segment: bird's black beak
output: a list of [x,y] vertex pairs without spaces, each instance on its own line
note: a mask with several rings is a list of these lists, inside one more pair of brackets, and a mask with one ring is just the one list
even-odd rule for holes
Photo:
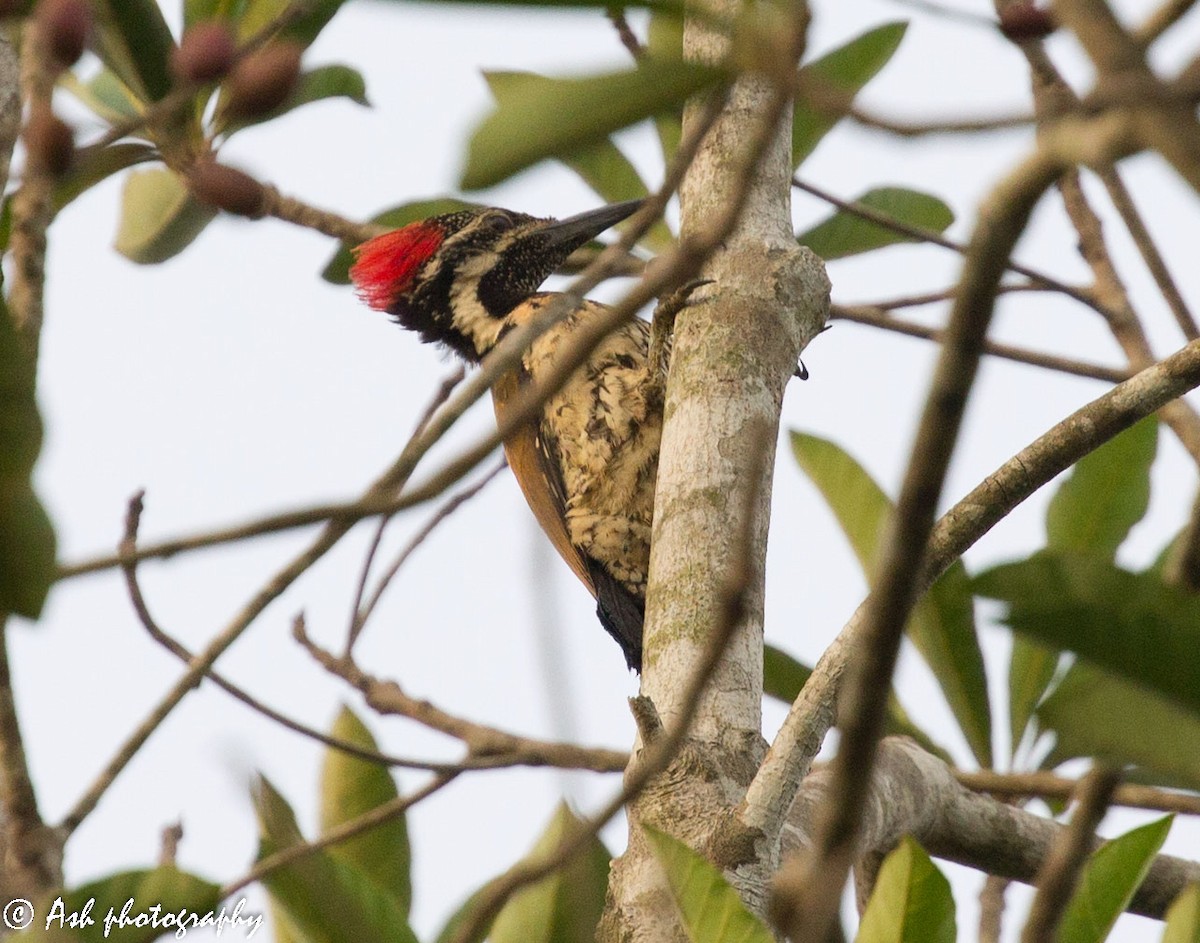
[[617,223],[629,217],[643,205],[644,200],[632,200],[599,208],[563,220],[550,222],[536,231],[538,236],[545,241],[546,248],[565,250],[567,254]]

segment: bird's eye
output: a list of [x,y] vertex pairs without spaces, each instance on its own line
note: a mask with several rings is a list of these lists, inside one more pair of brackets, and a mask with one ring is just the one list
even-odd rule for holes
[[511,214],[503,210],[496,209],[489,212],[485,221],[489,229],[498,233],[505,232],[512,229],[516,225],[516,221]]

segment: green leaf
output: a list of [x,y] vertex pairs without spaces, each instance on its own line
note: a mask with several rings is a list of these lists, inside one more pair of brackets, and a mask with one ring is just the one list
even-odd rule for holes
[[1112,560],[1132,527],[1145,515],[1150,496],[1150,470],[1156,454],[1158,425],[1155,417],[1148,417],[1118,435],[1079,461],[1055,493],[1046,513],[1047,542],[1050,549],[1102,555]]
[[692,943],[773,943],[774,937],[768,928],[748,910],[717,868],[676,838],[649,826],[642,826],[655,857],[665,872],[672,896],[680,912],[685,931]]
[[[683,55],[683,21],[677,14],[656,10],[651,12],[647,34],[646,49],[651,58],[664,59],[680,59]],[[656,115],[653,119],[662,152],[663,166],[668,166],[676,154],[682,135],[682,108]]]
[[1004,621],[1014,629],[1054,648],[1071,650],[1091,662],[1140,683],[1200,714],[1200,613],[1200,598],[1166,585],[1153,573],[1131,573],[1100,557],[1043,551],[1025,560],[1002,565],[979,575],[973,583],[977,593],[1009,603]]
[[158,101],[171,90],[173,83],[169,63],[175,43],[156,0],[95,0],[93,7],[96,13],[95,47],[102,61],[143,101]]
[[1167,911],[1164,932],[1161,943],[1200,943],[1200,884],[1191,884],[1178,896]]
[[[764,646],[764,694],[790,705],[796,698],[813,670],[776,647],[768,644]],[[922,730],[911,721],[893,690],[889,698],[885,731],[886,735],[900,735],[912,737],[928,752],[933,753],[952,766],[953,760],[949,753],[936,743]]]
[[[320,825],[322,836],[333,829],[397,798],[397,788],[387,768],[333,748],[327,748],[322,772]],[[410,850],[405,817],[397,816],[358,836],[331,846],[329,850],[333,857],[352,865],[377,884],[381,890],[395,897],[402,913],[408,915],[411,903]],[[377,752],[377,744],[370,732],[349,707],[343,706],[330,732],[331,737]]]
[[72,166],[56,185],[54,193],[54,202],[56,213],[92,187],[116,173],[135,165],[160,159],[157,150],[148,144],[125,142],[113,144],[97,150],[85,149],[78,152]]
[[[434,943],[451,943],[458,940],[461,927],[469,919],[473,917],[481,895],[481,890],[470,895],[449,918],[435,938]],[[490,928],[485,924],[477,929],[476,933],[467,939],[464,943],[482,943],[487,937]]]
[[35,397],[35,362],[30,350],[19,334],[2,295],[0,295],[0,612],[10,612],[32,619],[38,618],[56,574],[56,539],[52,525],[32,486],[31,474],[41,448],[43,428]]
[[269,113],[227,124],[220,108],[214,128],[214,132],[230,135],[244,128],[264,123],[280,117],[305,105],[320,101],[338,98],[345,98],[365,107],[370,105],[366,95],[365,81],[359,71],[348,66],[335,64],[318,67],[301,73],[293,89],[283,103]]
[[220,13],[220,8],[223,0],[184,0],[183,6],[185,30],[195,24],[217,18]]
[[[480,205],[452,197],[439,197],[431,199],[413,202],[390,208],[372,217],[371,222],[389,229],[397,229],[416,221],[478,207]],[[334,284],[350,284],[349,269],[353,263],[353,246],[344,242],[327,264],[322,273],[322,278]]]
[[954,943],[956,936],[955,906],[949,883],[922,848],[910,837],[905,837],[883,862],[859,927],[855,943]]
[[111,69],[103,68],[86,83],[82,82],[71,72],[64,72],[59,81],[66,89],[100,117],[111,124],[117,124],[138,117],[144,108],[132,91]]
[[[803,66],[800,71],[803,79],[852,100],[855,94],[889,62],[899,46],[907,29],[906,22],[892,22],[875,28]],[[811,153],[820,141],[840,119],[810,106],[800,97],[795,104],[793,123],[793,166],[798,167]]]
[[[973,605],[968,578],[961,562],[954,563],[915,606],[905,631],[932,670],[976,758],[984,767],[992,766],[990,710],[985,672],[974,624]],[[879,542],[893,510],[892,502],[861,465],[833,442],[814,436],[792,431],[791,442],[796,461],[820,491],[839,522],[870,582],[878,562]]]
[[[298,43],[305,47],[311,44],[342,6],[345,0],[312,0],[306,6],[305,12],[291,21],[289,26],[279,33],[279,37]],[[237,23],[237,34],[240,39],[247,39],[276,22],[292,5],[292,0],[247,0],[242,14]]]
[[812,673],[812,669],[775,646],[768,644],[764,646],[764,694],[775,698],[786,704],[791,704],[798,695]]
[[[50,930],[68,926],[69,915],[83,912],[91,899],[96,900],[87,913],[93,924],[77,928],[74,938],[92,943],[118,938],[124,943],[149,943],[176,932],[178,914],[185,912],[184,930],[196,929],[187,919],[192,916],[198,921],[218,909],[220,886],[171,866],[161,866],[151,870],[136,870],[117,873],[75,889],[63,895],[61,911],[55,901],[44,916],[52,919]],[[244,910],[238,915],[244,922],[259,915]],[[156,914],[149,909],[159,904],[158,926],[149,925]],[[113,918],[107,933],[105,921],[111,906]],[[136,919],[143,916],[144,925],[136,926]],[[44,919],[39,921],[43,930],[47,925]],[[125,923],[117,923],[124,912]]]
[[[396,943],[417,943],[395,896],[381,890],[375,882],[356,867],[336,858],[325,849],[310,850],[304,856],[265,875],[262,880],[273,900],[286,915],[290,931],[301,937],[326,943],[357,943],[364,940],[387,940]],[[293,811],[284,799],[264,777],[260,776],[254,797],[260,828],[259,860],[303,842]]]
[[[605,139],[560,156],[559,160],[574,171],[606,202],[613,203],[645,197],[650,193],[634,166],[610,138]],[[498,104],[502,107],[508,102],[519,101],[523,95],[536,94],[536,86],[554,84],[557,80],[532,73],[491,71],[483,74]],[[644,239],[647,245],[656,250],[661,250],[672,244],[673,236],[664,223],[660,221],[649,230]]]
[[39,616],[56,574],[56,538],[53,526],[43,506],[30,485],[8,480],[0,482],[0,610],[33,619]]
[[1124,912],[1166,838],[1173,821],[1173,816],[1167,816],[1131,831],[1105,844],[1092,854],[1080,877],[1079,885],[1064,913],[1056,939],[1060,943],[1098,943],[1106,939],[1118,917]]
[[[603,908],[607,889],[611,855],[598,838],[593,838],[585,849],[560,870],[513,896],[497,916],[488,939],[494,943],[592,943]],[[565,804],[560,804],[529,855],[537,860],[554,852],[567,833],[578,826],[579,821]]]
[[685,61],[645,59],[634,69],[581,78],[551,79],[535,83],[524,83],[497,105],[472,134],[462,181],[464,189],[479,189],[497,184],[543,159],[562,156],[599,143],[617,131],[652,116],[679,108],[688,97],[719,84],[722,74],[713,68]]
[[1040,725],[1056,735],[1054,746],[1044,765],[1049,768],[1078,757],[1100,757],[1120,764],[1131,763],[1157,774],[1156,781],[1194,789],[1200,788],[1200,717],[1130,681],[1077,661],[1036,711]]
[[[826,261],[862,253],[899,243],[920,241],[846,211],[839,210],[818,225],[797,236],[798,241],[810,248]],[[941,233],[954,221],[954,214],[940,198],[924,193],[900,187],[883,187],[870,190],[854,202],[859,205],[886,215],[897,222],[935,232]]]
[[1060,651],[1047,648],[1020,635],[1014,635],[1012,653],[1009,665],[1009,709],[1011,740],[1011,756],[1016,755],[1038,704],[1055,676],[1061,657]]
[[116,250],[132,261],[142,264],[156,264],[171,258],[187,247],[216,215],[216,210],[199,202],[193,197],[178,176],[164,168],[154,168],[130,174],[126,181],[122,202],[121,217],[115,243]]

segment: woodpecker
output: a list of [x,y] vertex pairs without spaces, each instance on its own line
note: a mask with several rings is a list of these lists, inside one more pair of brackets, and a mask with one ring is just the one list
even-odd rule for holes
[[[548,400],[537,417],[517,430],[503,443],[507,460],[530,507],[555,548],[596,600],[599,621],[621,647],[630,668],[640,672],[647,572],[668,350],[650,356],[650,324],[634,318],[602,341],[567,383]],[[359,245],[350,274],[361,299],[429,342],[440,343],[470,363],[480,362],[508,331],[536,317],[557,295],[538,290],[542,283],[574,250],[633,213],[642,202],[631,200],[558,221],[495,208],[461,211],[416,222]],[[518,367],[493,384],[493,399],[498,420],[526,384],[539,381],[552,367],[560,349],[581,323],[603,311],[605,306],[586,299],[527,349]]]

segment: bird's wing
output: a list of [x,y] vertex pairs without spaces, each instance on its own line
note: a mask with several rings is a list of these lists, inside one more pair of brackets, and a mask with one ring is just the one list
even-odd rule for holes
[[[565,521],[566,498],[556,455],[549,454],[549,445],[538,435],[538,422],[532,421],[523,424],[503,442],[508,463],[537,521],[560,555],[593,596],[597,594],[592,572],[579,549],[570,540]],[[506,374],[493,385],[493,399],[497,420],[503,422],[505,411],[521,387],[521,371],[515,370]]]

